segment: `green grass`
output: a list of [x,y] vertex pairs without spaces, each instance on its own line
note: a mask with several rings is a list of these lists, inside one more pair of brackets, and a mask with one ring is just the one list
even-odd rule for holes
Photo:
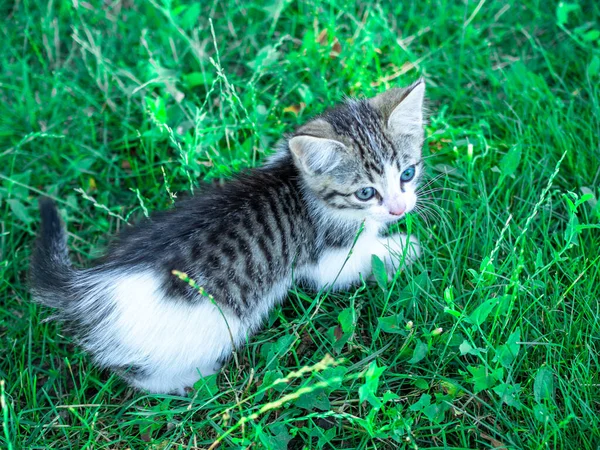
[[[598,2],[564,3],[529,0],[523,2],[423,1],[342,2],[238,1],[193,2],[185,6],[177,1],[48,2],[24,0],[6,6],[0,53],[0,377],[2,381],[1,448],[187,448],[229,448],[316,449],[455,448],[596,449],[600,442],[600,146],[600,7]],[[96,368],[56,323],[44,321],[51,312],[30,303],[26,279],[31,246],[37,227],[36,200],[44,192],[57,200],[68,227],[73,260],[83,266],[100,253],[108,238],[149,211],[169,208],[174,193],[185,195],[203,179],[226,179],[239,170],[260,164],[283,134],[347,95],[369,96],[420,77],[426,78],[431,113],[426,150],[429,177],[441,176],[432,186],[429,214],[399,225],[417,234],[424,250],[421,260],[392,279],[335,294],[296,291],[218,376],[205,379],[189,397],[143,395]]]

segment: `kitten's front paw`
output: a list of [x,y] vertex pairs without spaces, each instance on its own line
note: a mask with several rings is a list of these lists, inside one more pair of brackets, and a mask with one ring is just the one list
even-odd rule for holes
[[418,240],[413,234],[409,237],[405,234],[398,233],[390,236],[382,241],[388,249],[389,253],[389,261],[386,257],[386,264],[389,270],[395,272],[396,269],[402,265],[408,265],[414,262],[421,254],[421,248]]

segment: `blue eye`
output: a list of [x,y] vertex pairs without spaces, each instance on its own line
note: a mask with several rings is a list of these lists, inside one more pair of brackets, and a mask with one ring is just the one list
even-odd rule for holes
[[407,182],[413,179],[415,175],[415,168],[416,167],[412,166],[408,168],[401,174],[401,181],[406,182]]
[[357,192],[356,190],[355,196],[360,200],[363,201],[367,201],[371,199],[375,196],[377,192],[374,188],[370,187],[360,188]]

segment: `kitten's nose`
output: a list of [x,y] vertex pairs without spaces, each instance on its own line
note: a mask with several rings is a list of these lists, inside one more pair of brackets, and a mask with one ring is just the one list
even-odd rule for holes
[[403,207],[398,206],[398,207],[389,209],[389,213],[392,215],[398,216],[403,214],[405,211],[405,207],[401,206]]
[[388,210],[390,215],[398,216],[402,215],[406,210],[406,205],[404,201],[401,200],[403,199],[397,198],[390,198],[392,199],[388,199],[387,204]]

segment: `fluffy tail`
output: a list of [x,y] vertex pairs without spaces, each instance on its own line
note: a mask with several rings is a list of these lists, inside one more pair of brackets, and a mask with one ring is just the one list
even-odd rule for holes
[[50,198],[40,198],[39,203],[41,218],[41,226],[31,261],[30,274],[30,279],[33,296],[36,301],[45,305],[56,308],[64,307],[69,300],[72,290],[72,282],[75,273],[68,256],[68,249],[66,243],[66,233],[59,216],[56,206]]

